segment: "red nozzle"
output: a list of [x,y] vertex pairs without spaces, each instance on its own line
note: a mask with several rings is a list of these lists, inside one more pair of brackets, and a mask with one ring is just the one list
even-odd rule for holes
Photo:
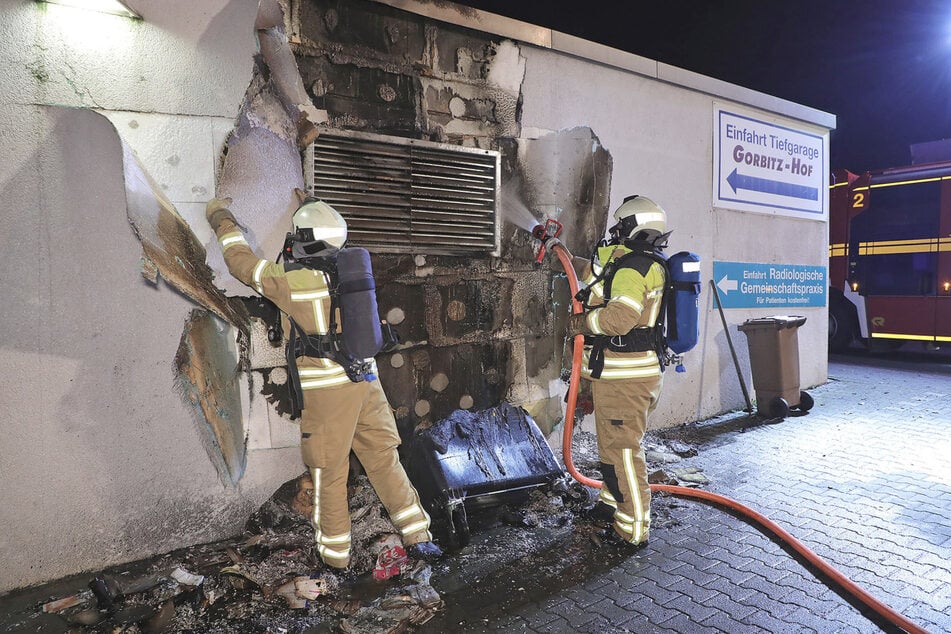
[[540,224],[535,226],[532,230],[533,237],[541,242],[535,262],[540,264],[543,260],[546,252],[546,244],[550,239],[557,238],[564,226],[559,221],[552,219],[547,219],[544,225]]

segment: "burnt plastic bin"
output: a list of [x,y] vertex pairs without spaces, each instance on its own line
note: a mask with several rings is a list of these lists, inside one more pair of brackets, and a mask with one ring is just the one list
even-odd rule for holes
[[468,513],[502,504],[525,500],[532,489],[552,483],[565,475],[535,421],[522,409],[503,402],[497,407],[475,412],[457,409],[447,418],[416,434],[409,446],[408,473],[419,493],[421,500],[431,515],[442,545],[454,550],[465,546],[469,540]]
[[792,408],[804,412],[813,406],[813,399],[805,392],[800,390],[799,352],[798,347],[798,328],[806,322],[805,316],[774,316],[747,320],[737,328],[747,336],[753,380],[758,410],[761,415],[771,418],[785,418]]

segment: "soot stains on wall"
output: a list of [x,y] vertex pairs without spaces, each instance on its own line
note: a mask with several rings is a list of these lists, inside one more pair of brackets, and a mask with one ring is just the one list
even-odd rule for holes
[[[564,286],[553,283],[561,276],[551,257],[539,265],[534,262],[536,244],[527,231],[533,224],[551,216],[566,224],[567,239],[591,245],[602,232],[610,184],[611,157],[587,128],[520,139],[521,87],[525,62],[516,43],[471,30],[441,23],[368,0],[289,0],[285,2],[287,38],[295,57],[302,85],[322,121],[334,128],[366,131],[498,150],[502,153],[503,181],[520,180],[519,196],[528,222],[514,222],[501,208],[501,257],[373,254],[380,314],[394,324],[402,342],[398,350],[378,357],[381,378],[404,436],[443,418],[456,409],[487,408],[513,398],[543,401],[541,426],[549,429],[557,422],[561,395],[549,394],[549,384],[562,372],[563,319],[554,312],[567,309]],[[263,393],[279,410],[284,387],[274,384],[265,368]]]

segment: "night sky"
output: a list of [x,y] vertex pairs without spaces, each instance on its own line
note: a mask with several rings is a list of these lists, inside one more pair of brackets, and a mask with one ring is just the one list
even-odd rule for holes
[[911,163],[910,144],[951,138],[951,0],[664,0],[648,3],[638,0],[561,3],[548,0],[456,0],[462,4],[564,32],[835,114],[838,127],[831,134],[831,168],[843,167],[855,172]]

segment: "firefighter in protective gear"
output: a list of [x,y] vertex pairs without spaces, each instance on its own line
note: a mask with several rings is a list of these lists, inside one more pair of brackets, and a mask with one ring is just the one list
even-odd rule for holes
[[[586,312],[569,317],[568,335],[584,334],[586,343],[582,376],[591,381],[598,447],[603,481],[599,501],[591,513],[593,517],[612,522],[613,530],[606,535],[610,540],[638,546],[645,544],[649,538],[651,497],[642,440],[646,431],[648,417],[657,404],[662,384],[662,365],[656,349],[646,342],[658,321],[666,281],[665,266],[647,257],[626,259],[630,263],[613,268],[621,257],[636,251],[654,253],[664,247],[668,236],[665,211],[649,198],[631,195],[613,212],[616,223],[610,230],[610,239],[601,242],[582,277],[590,292]],[[638,344],[619,345],[632,330],[644,335]],[[602,275],[605,266],[614,272],[610,275]],[[595,354],[600,347],[603,357]]]
[[[397,449],[400,439],[392,412],[379,380],[350,381],[343,367],[327,358],[302,356],[296,360],[304,402],[300,419],[302,457],[313,478],[315,501],[312,519],[317,550],[323,562],[336,569],[346,568],[350,561],[351,537],[347,493],[350,451],[354,451],[395,526],[400,530],[404,544],[413,556],[429,559],[442,554],[429,532],[430,519],[400,463]],[[345,220],[327,202],[307,199],[294,214],[294,263],[274,263],[254,255],[229,208],[230,199],[212,199],[206,205],[206,218],[216,234],[228,268],[233,276],[271,301],[308,334],[327,334],[330,317],[330,295],[326,273],[306,266],[306,258],[332,255],[346,243],[347,229]]]

